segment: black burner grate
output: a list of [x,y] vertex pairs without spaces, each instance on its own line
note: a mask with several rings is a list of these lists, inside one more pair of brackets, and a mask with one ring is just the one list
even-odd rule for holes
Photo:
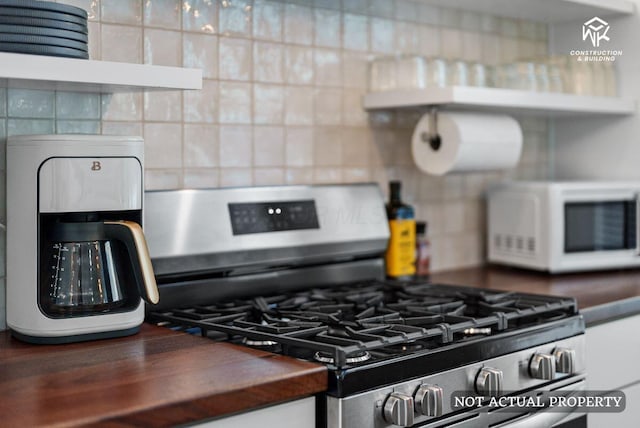
[[[345,285],[337,288],[308,290],[285,295],[264,297],[150,313],[150,321],[181,329],[198,328],[201,334],[208,336],[212,332],[223,333],[226,340],[278,344],[277,351],[298,357],[311,358],[318,353],[338,368],[391,356],[430,349],[461,341],[479,339],[505,331],[536,325],[576,314],[577,307],[574,299],[506,292],[490,291],[458,286],[412,283],[370,282]],[[366,353],[374,357],[363,360],[357,357]]]

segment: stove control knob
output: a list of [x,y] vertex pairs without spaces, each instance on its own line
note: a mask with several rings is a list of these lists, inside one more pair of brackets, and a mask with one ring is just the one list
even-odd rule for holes
[[408,395],[396,392],[392,392],[388,397],[383,408],[383,416],[385,421],[394,425],[404,427],[408,427],[414,425],[414,398]]
[[442,416],[443,394],[443,389],[436,385],[422,384],[416,391],[414,395],[415,409],[418,413],[426,416],[437,417]]
[[537,353],[532,356],[529,365],[529,370],[530,374],[533,378],[545,380],[552,380],[555,378],[556,370],[556,361],[554,356],[547,354]]
[[502,393],[503,387],[503,373],[501,370],[489,367],[483,367],[477,374],[475,382],[476,392],[484,396],[497,397]]
[[573,374],[575,371],[575,365],[576,355],[575,350],[567,348],[561,348],[559,347],[554,350],[553,354],[555,358],[557,372],[567,374]]

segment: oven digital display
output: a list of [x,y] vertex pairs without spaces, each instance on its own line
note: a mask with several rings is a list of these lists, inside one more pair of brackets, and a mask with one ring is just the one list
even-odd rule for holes
[[251,203],[232,203],[228,204],[233,234],[237,235],[308,229],[319,229],[318,217],[314,200],[300,200],[298,201],[286,201]]

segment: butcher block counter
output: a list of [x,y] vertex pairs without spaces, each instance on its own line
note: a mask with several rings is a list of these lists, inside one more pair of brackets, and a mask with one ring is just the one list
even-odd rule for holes
[[[11,338],[9,332],[0,332],[0,425],[29,427],[46,425],[67,426],[91,425],[126,426],[170,426],[204,420],[312,395],[326,389],[328,374],[323,366],[261,351],[213,341],[146,324],[139,334],[125,338],[96,341],[67,345],[28,345]],[[554,275],[500,267],[482,267],[438,273],[431,276],[431,281],[531,293],[576,297],[588,326],[640,313],[640,270]]]
[[145,324],[139,334],[124,338],[103,340],[67,345],[28,345],[11,338],[7,330],[0,333],[0,426],[105,426],[170,426],[192,422],[313,395],[327,388],[327,373],[323,366],[269,353],[176,332],[163,328]]
[[640,314],[640,270],[624,270],[561,274],[554,275],[514,268],[491,266],[456,270],[434,274],[429,279],[433,282],[465,285],[475,287],[539,294],[573,297],[577,299],[578,307],[584,316],[587,326],[594,325],[633,315]]

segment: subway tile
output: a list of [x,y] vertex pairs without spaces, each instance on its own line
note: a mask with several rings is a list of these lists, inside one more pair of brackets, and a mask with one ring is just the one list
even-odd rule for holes
[[219,127],[220,167],[250,167],[252,164],[252,127],[248,126],[225,126]]
[[420,48],[420,41],[419,37],[420,33],[420,25],[404,22],[398,22],[395,27],[395,38],[396,36],[395,45],[397,51],[409,54],[418,53]]
[[213,80],[209,80],[203,79],[203,86],[201,90],[183,91],[183,119],[186,122],[213,123],[218,121],[218,106],[219,100],[218,89],[218,82]]
[[182,3],[182,27],[183,31],[208,33],[212,34],[218,32],[218,1],[214,0],[184,0]]
[[288,125],[313,125],[313,99],[314,89],[311,87],[301,87],[291,86],[285,88],[285,103],[284,122]]
[[148,121],[172,121],[176,122],[182,120],[182,91],[151,91],[144,94],[144,119]]
[[341,15],[338,11],[326,9],[314,9],[314,41],[317,46],[330,47],[339,48],[341,43]]
[[314,165],[319,166],[340,166],[342,163],[342,156],[343,152],[342,145],[342,134],[340,128],[328,128],[320,127],[315,129],[313,141],[314,143]]
[[418,5],[419,15],[419,22],[423,24],[436,25],[441,25],[441,21],[440,19],[441,13],[441,9],[435,6],[430,5],[421,3]]
[[438,28],[434,26],[428,25],[424,25],[420,27],[419,52],[423,55],[430,57],[440,56],[442,51],[441,50],[441,41],[440,32]]
[[253,47],[253,81],[279,83],[283,82],[283,70],[284,52],[283,45],[272,43],[255,41]]
[[219,122],[227,124],[247,124],[251,123],[252,115],[252,91],[251,84],[247,83],[231,82],[220,82],[219,87]]
[[172,66],[176,67],[182,65],[182,33],[175,31],[169,31],[158,29],[145,28],[144,33],[144,63],[148,64],[168,66]]
[[368,77],[369,55],[365,53],[347,52],[343,52],[342,61],[343,84],[345,88],[353,88],[364,89],[368,87]]
[[396,0],[395,15],[395,19],[398,20],[415,22],[419,22],[419,4],[414,1],[410,0]]
[[142,11],[143,9],[142,0],[120,0],[116,1],[110,0],[102,0],[100,3],[101,21],[107,23],[138,25],[142,24]]
[[369,168],[342,168],[342,182],[347,183],[361,183],[365,182],[367,183],[371,181],[371,174]]
[[153,0],[153,1],[144,1],[144,19],[143,19],[145,26],[156,27],[179,30],[181,27],[181,0]]
[[395,0],[370,0],[369,12],[372,16],[393,19],[395,14]]
[[176,123],[145,123],[144,128],[145,167],[153,169],[172,168],[182,168],[182,128],[180,124]]
[[366,111],[362,107],[362,96],[365,94],[359,90],[344,90],[343,95],[343,124],[347,126],[359,126],[366,127],[368,124],[368,116]]
[[462,11],[457,9],[449,8],[442,8],[440,11],[440,22],[442,26],[453,28],[460,28],[462,23]]
[[253,165],[262,167],[281,166],[285,165],[284,158],[284,128],[279,126],[259,126],[254,128],[253,137]]
[[184,168],[206,168],[217,167],[219,164],[219,129],[217,125],[184,124],[183,132]]
[[462,31],[462,54],[461,58],[467,61],[474,61],[481,62],[483,61],[482,40],[482,35],[478,33],[472,32]]
[[518,20],[510,18],[500,18],[499,25],[499,31],[502,36],[517,38],[519,35],[519,25]]
[[342,121],[342,91],[337,89],[316,89],[314,100],[314,109],[315,113],[314,122],[317,125],[340,125]]
[[102,121],[102,134],[105,135],[135,136],[143,136],[142,124],[139,122],[122,122]]
[[183,33],[182,62],[183,67],[201,69],[203,74],[203,78],[210,79],[216,79],[218,76],[218,37],[214,35],[189,33]]
[[[81,8],[87,11],[88,19],[90,21],[95,21],[100,20],[100,0],[64,0],[63,3]],[[107,1],[109,0],[102,0]]]
[[253,122],[256,124],[283,124],[284,102],[284,87],[279,85],[257,84],[254,85],[253,112]]
[[285,47],[285,57],[284,80],[287,84],[309,84],[313,82],[314,74],[314,67],[313,50],[307,47],[301,47],[289,45]]
[[55,96],[53,91],[30,90],[24,89],[15,89],[9,88],[7,92],[8,102],[8,117],[25,118],[53,118],[55,114]]
[[102,24],[100,22],[96,22],[90,21],[88,24],[88,35],[89,55],[90,59],[95,60],[102,60],[101,47],[101,28]]
[[313,165],[313,128],[306,127],[300,128],[290,127],[286,129],[285,140],[285,161],[287,166],[292,167],[305,167]]
[[56,133],[61,134],[100,134],[101,125],[100,121],[92,120],[57,120],[56,123]]
[[251,84],[247,83],[231,82],[220,82],[220,104],[218,110],[219,123],[233,123],[246,124],[251,123],[251,102],[252,98],[251,93]]
[[370,48],[372,52],[381,53],[394,53],[395,41],[395,24],[392,20],[377,18],[371,18],[370,22],[371,34]]
[[140,27],[106,24],[102,24],[101,29],[101,56],[102,60],[109,61],[135,63],[142,63],[143,58],[142,45],[142,30]]
[[264,185],[280,185],[285,184],[285,173],[283,168],[253,168],[254,178],[254,183],[261,186]]
[[342,128],[342,164],[346,167],[368,167],[370,164],[370,153],[371,149],[370,140],[371,136],[370,131],[366,128]]
[[142,101],[142,94],[134,92],[121,92],[123,93],[102,94],[102,104],[101,108],[103,120],[116,121],[138,121],[142,119],[143,104]]
[[351,14],[343,14],[343,47],[346,49],[361,51],[368,51],[369,47],[369,20],[367,16]]
[[285,171],[285,179],[287,184],[295,185],[302,184],[313,184],[313,170],[309,168],[297,168],[287,168]]
[[441,50],[442,54],[445,58],[452,59],[461,59],[463,51],[462,36],[461,31],[456,29],[444,28],[441,31]]
[[325,8],[329,9],[340,10],[341,8],[342,1],[350,1],[348,0],[313,0],[313,3],[316,8]]
[[145,169],[145,190],[172,190],[182,188],[182,170],[170,169]]
[[251,29],[253,0],[229,0],[220,2],[218,12],[220,33],[227,36],[251,36]]
[[344,0],[342,6],[344,11],[348,13],[356,13],[365,15],[369,13],[369,0]]
[[55,92],[56,116],[57,119],[100,119],[101,115],[101,101],[100,94],[94,93],[83,93],[61,92]]
[[219,43],[219,53],[218,57],[219,67],[219,78],[231,80],[250,80],[251,76],[252,52],[252,46],[251,41],[243,39],[225,38],[220,38]]
[[220,187],[238,187],[251,186],[253,183],[253,170],[250,168],[220,168]]
[[291,43],[309,45],[313,44],[314,27],[313,16],[313,11],[311,8],[294,4],[287,4],[284,5],[284,42]]
[[216,188],[220,186],[220,172],[218,168],[200,168],[198,169],[185,169],[183,175],[184,187],[193,189]]
[[253,23],[253,38],[274,41],[282,41],[283,29],[283,5],[274,1],[258,0],[254,0],[254,4],[252,13]]
[[342,72],[341,55],[339,51],[331,49],[316,48],[314,51],[314,70],[315,82],[317,86],[327,86],[338,87],[342,86]]
[[313,169],[314,175],[313,182],[316,184],[334,184],[339,183],[343,181],[341,168],[327,167],[317,167]]
[[54,134],[55,123],[53,119],[10,119],[7,120],[7,136],[38,134]]

